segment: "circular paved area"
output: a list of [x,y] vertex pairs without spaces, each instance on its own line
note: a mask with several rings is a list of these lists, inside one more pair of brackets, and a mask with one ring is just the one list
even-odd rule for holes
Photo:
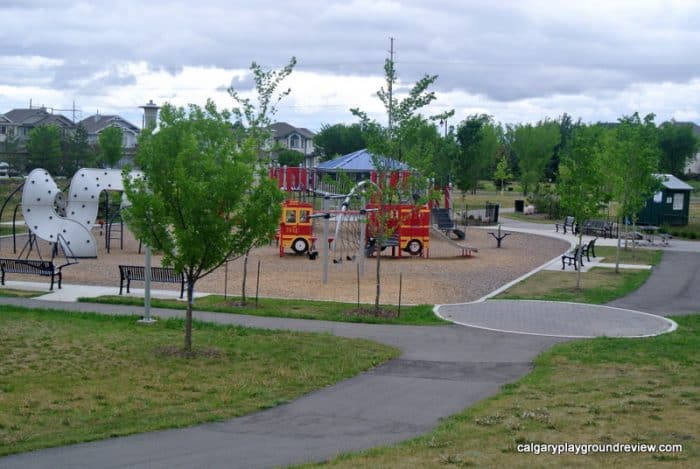
[[511,300],[490,300],[485,302],[438,306],[437,313],[443,318],[462,325],[497,331],[525,334],[569,338],[587,338],[604,336],[611,337],[639,337],[652,336],[672,331],[676,328],[675,322],[663,317],[651,314],[606,306],[559,302]]

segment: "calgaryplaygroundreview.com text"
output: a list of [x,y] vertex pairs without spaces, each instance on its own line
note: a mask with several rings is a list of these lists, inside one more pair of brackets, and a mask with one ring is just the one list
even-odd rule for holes
[[551,444],[530,442],[518,444],[516,449],[518,453],[529,453],[537,455],[544,454],[550,454],[554,455],[567,454],[583,455],[599,453],[683,453],[683,446],[680,444],[666,444],[624,443],[586,444],[566,443]]

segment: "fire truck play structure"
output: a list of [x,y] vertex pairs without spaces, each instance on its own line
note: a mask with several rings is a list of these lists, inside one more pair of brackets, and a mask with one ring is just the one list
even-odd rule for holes
[[315,251],[315,238],[313,234],[312,218],[313,212],[313,205],[310,203],[291,200],[286,200],[282,205],[282,212],[279,225],[278,240],[280,257],[284,256],[285,250],[290,248],[297,254],[311,253]]
[[[335,233],[330,233],[327,240],[329,248],[334,252],[334,262],[355,258],[357,254],[369,257],[376,255],[378,242],[382,251],[391,248],[391,256],[400,257],[404,255],[429,257],[431,236],[438,237],[460,251],[462,256],[470,256],[476,250],[458,242],[464,239],[464,233],[451,224],[450,230],[446,228],[445,214],[449,217],[448,210],[436,208],[436,204],[396,203],[382,206],[373,201],[358,210],[348,210],[351,200],[358,197],[369,185],[378,186],[376,174],[372,174],[369,180],[360,181],[344,198],[339,210],[324,210],[320,213],[314,213],[314,204],[300,199],[314,193],[314,183],[318,178],[311,169],[299,167],[271,167],[268,175],[278,182],[278,187],[288,193],[287,200],[283,203],[277,238],[281,257],[289,250],[297,254],[308,254],[312,260],[317,256],[317,238],[314,234],[313,220],[320,217],[331,218],[335,221]],[[352,230],[356,247],[355,251],[342,245],[347,241],[347,234],[343,234],[351,224],[359,224],[363,227]],[[397,172],[391,174],[385,182],[392,187],[408,180],[408,175]],[[445,205],[449,206],[449,189],[445,190]],[[384,224],[388,233],[382,236],[380,227]],[[451,238],[452,232],[457,236],[457,241]]]

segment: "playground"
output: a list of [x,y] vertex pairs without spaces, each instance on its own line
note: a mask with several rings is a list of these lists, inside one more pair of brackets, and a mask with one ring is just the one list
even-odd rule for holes
[[[382,255],[381,274],[383,303],[398,303],[400,274],[402,278],[402,304],[433,304],[469,301],[477,299],[543,264],[568,247],[567,242],[538,235],[520,234],[510,237],[499,249],[487,230],[470,228],[466,230],[467,241],[478,251],[468,258],[455,255],[456,249],[440,237],[431,237],[431,257],[427,259],[404,254],[401,258]],[[258,260],[261,266],[259,293],[261,297],[296,298],[353,302],[357,301],[357,273],[360,262],[364,262],[364,273],[360,277],[360,298],[363,303],[374,302],[376,258],[329,264],[328,281],[325,285],[322,280],[322,259],[311,260],[305,255],[295,255],[290,251],[283,257],[279,257],[279,249],[274,241],[269,245],[254,249],[248,261],[247,295],[254,295]],[[96,258],[79,259],[78,263],[63,268],[63,284],[114,286],[114,295],[119,291],[119,265],[144,265],[144,252],[139,253],[139,243],[128,230],[124,231],[123,249],[119,248],[120,243],[112,240],[110,252],[106,251],[103,230],[96,226],[92,231],[98,245]],[[237,258],[196,283],[195,292],[240,295],[244,260]],[[0,242],[0,257],[16,258],[11,237],[5,237]],[[39,239],[37,245],[42,258],[50,259],[51,245]],[[8,274],[7,280],[43,281],[34,275]],[[179,290],[179,284],[154,283],[152,288],[166,290]],[[26,243],[26,235],[17,235],[18,250]],[[154,252],[152,266],[161,266],[161,256]],[[143,288],[143,282],[135,282],[133,288]],[[36,251],[30,257],[35,260],[38,256]],[[50,283],[46,280],[46,292]]]

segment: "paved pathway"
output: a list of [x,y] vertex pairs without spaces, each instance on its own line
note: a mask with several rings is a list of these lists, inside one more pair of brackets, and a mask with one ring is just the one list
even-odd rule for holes
[[[424,433],[438,424],[440,419],[460,411],[479,400],[497,392],[504,383],[511,382],[528,372],[534,356],[565,338],[499,332],[455,325],[428,327],[370,325],[232,315],[198,312],[195,316],[202,320],[259,327],[325,332],[347,337],[362,337],[398,347],[403,351],[401,357],[361,375],[305,396],[289,404],[222,423],[201,425],[183,429],[170,430],[44,450],[0,458],[0,468],[43,468],[81,467],[102,468],[133,467],[155,468],[226,467],[266,467],[326,459],[338,453],[397,442]],[[0,303],[83,311],[95,310],[106,313],[141,314],[142,308],[5,298],[0,298]],[[659,275],[670,275],[670,283],[698,275],[691,262],[674,267],[669,255],[652,274],[652,281]],[[616,327],[628,328],[627,320],[633,318],[647,324],[650,318],[640,314],[625,312],[624,322],[615,321]],[[658,302],[670,301],[671,289],[651,294]],[[155,309],[152,314],[163,317],[181,316],[183,312]],[[700,289],[688,288],[689,301],[700,305]],[[668,326],[663,321],[653,320],[653,327]],[[529,308],[530,315],[538,315],[541,307]],[[600,320],[599,311],[592,313],[591,321]],[[511,320],[517,311],[511,307]],[[596,334],[597,330],[589,329],[587,334]]]

